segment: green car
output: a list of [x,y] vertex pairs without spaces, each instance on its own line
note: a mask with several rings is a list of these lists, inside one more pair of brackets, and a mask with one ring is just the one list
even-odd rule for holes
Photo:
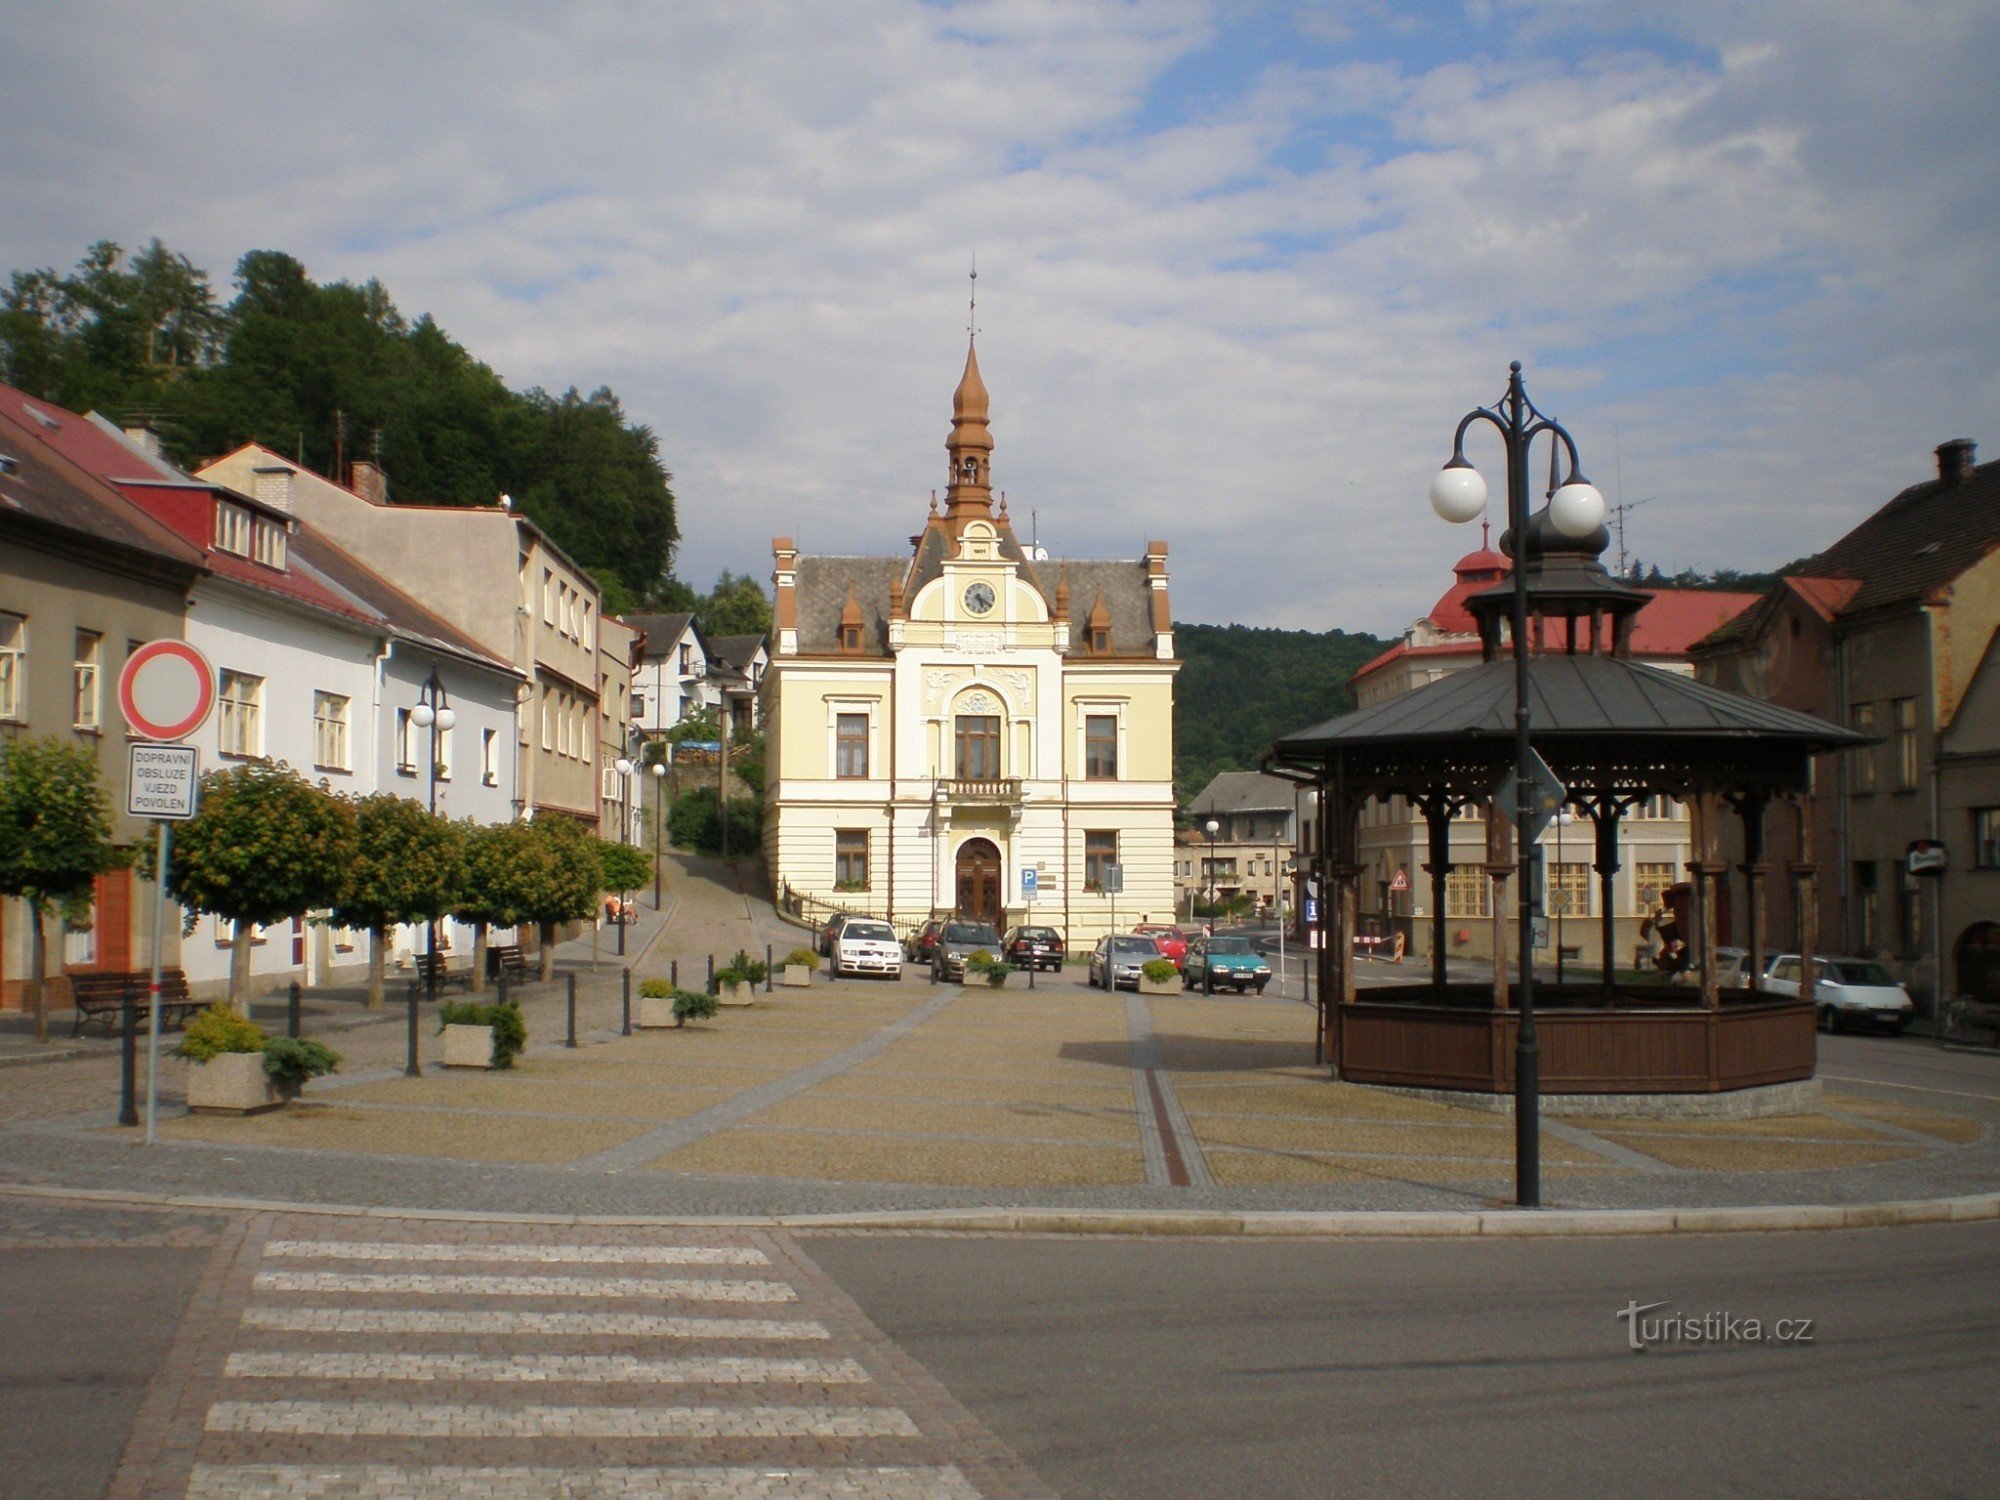
[[1184,987],[1188,989],[1210,988],[1209,975],[1213,974],[1212,987],[1217,990],[1232,988],[1239,994],[1254,990],[1261,994],[1271,977],[1271,969],[1267,961],[1253,949],[1247,940],[1240,937],[1214,936],[1194,940],[1189,945],[1183,970]]

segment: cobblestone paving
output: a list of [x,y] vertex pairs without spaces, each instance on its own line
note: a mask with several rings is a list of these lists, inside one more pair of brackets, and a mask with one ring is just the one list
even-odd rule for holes
[[756,1231],[571,1228],[262,1214],[237,1216],[218,1238],[210,1273],[152,1391],[110,1493],[114,1500],[183,1495],[208,1500],[418,1500],[422,1497],[672,1497],[966,1500],[1046,1494],[1029,1471],[872,1326],[787,1237]]

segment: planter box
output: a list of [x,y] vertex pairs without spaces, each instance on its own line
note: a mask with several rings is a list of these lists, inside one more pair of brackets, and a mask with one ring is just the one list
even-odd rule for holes
[[443,1061],[446,1068],[467,1068],[490,1069],[493,1049],[493,1027],[482,1025],[453,1024],[443,1027]]
[[642,1029],[663,1029],[676,1027],[679,1023],[674,1013],[674,999],[669,996],[640,996],[635,1000],[634,1025]]
[[717,994],[718,1004],[722,1006],[749,1006],[755,1003],[755,987],[745,983],[722,982],[718,985]]
[[191,1112],[244,1115],[281,1107],[287,1098],[265,1071],[262,1051],[251,1053],[226,1053],[189,1067],[186,1101]]
[[786,987],[811,987],[815,966],[793,964],[784,966],[782,970],[781,981]]
[[1141,973],[1138,980],[1138,989],[1140,993],[1161,995],[1177,993],[1184,987],[1179,975],[1163,980],[1153,980]]

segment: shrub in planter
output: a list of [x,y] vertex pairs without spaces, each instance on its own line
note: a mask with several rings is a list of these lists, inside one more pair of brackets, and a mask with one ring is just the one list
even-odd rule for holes
[[984,968],[984,976],[988,985],[996,988],[1004,986],[1013,970],[1012,966],[1004,962],[995,961]]
[[296,1095],[310,1078],[336,1072],[342,1056],[318,1041],[304,1038],[279,1037],[268,1040],[263,1047],[263,1066],[266,1073],[286,1095]]
[[689,1020],[700,1020],[714,1018],[718,1009],[718,1000],[713,994],[680,990],[673,992],[673,1011],[677,1025],[684,1025]]
[[783,960],[784,967],[803,966],[810,968],[818,967],[819,957],[811,947],[801,946],[786,954]]
[[764,981],[768,973],[768,968],[764,961],[752,958],[746,951],[739,949],[732,959],[728,967],[740,974],[745,982],[754,985]]
[[218,1003],[203,1011],[187,1025],[176,1052],[190,1061],[200,1063],[225,1053],[262,1053],[266,1040],[263,1029],[224,1004]]
[[1171,960],[1162,957],[1146,961],[1141,965],[1139,987],[1143,993],[1170,993],[1180,986],[1180,972]]
[[492,1035],[490,1066],[495,1069],[510,1069],[514,1060],[524,1049],[527,1033],[524,1018],[517,1003],[511,1000],[504,1003],[490,1004],[470,1001],[447,1003],[440,1007],[440,1031],[449,1026],[478,1026],[490,1028]]
[[195,1065],[189,1071],[187,1095],[190,1110],[242,1114],[278,1107],[288,1097],[266,1069],[264,1053],[266,1038],[261,1028],[222,1004],[209,1008],[189,1024],[177,1051]]
[[994,955],[981,947],[968,954],[964,962],[964,968],[969,971],[990,969],[996,962]]
[[787,954],[782,962],[782,982],[789,987],[809,987],[818,962],[818,957],[811,948],[800,947]]

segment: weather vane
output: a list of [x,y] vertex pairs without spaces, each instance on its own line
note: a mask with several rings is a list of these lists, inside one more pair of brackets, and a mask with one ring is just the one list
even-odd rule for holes
[[970,340],[976,340],[976,284],[977,276],[975,252],[972,258],[970,275],[971,289],[969,303],[968,334]]

